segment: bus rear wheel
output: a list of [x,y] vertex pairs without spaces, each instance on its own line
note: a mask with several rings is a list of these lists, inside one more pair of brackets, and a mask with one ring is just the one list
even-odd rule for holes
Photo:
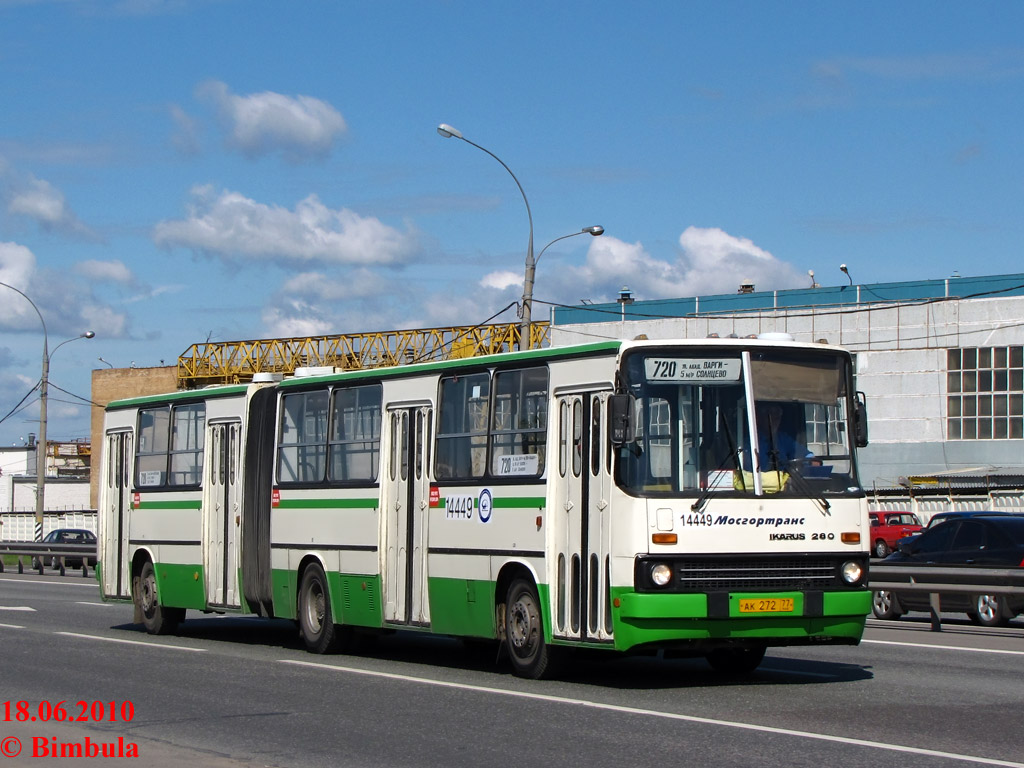
[[311,652],[319,654],[329,653],[338,646],[338,632],[333,620],[326,577],[322,568],[318,565],[311,565],[303,572],[298,599],[298,616],[300,633],[307,649]]
[[545,642],[541,609],[535,588],[529,580],[519,578],[512,582],[507,594],[505,617],[505,641],[514,672],[517,676],[532,679],[550,678],[556,671],[558,650]]
[[160,604],[157,589],[155,574],[155,569],[151,561],[146,560],[139,575],[135,580],[134,587],[134,599],[141,615],[144,627],[151,635],[173,634],[184,617],[184,609],[167,607]]

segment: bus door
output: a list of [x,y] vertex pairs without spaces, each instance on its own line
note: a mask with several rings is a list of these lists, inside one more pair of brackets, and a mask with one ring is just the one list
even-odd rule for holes
[[204,564],[206,601],[209,606],[231,608],[240,606],[238,587],[238,549],[241,518],[240,493],[242,479],[240,469],[241,423],[237,420],[207,423],[207,445],[208,449],[203,507],[204,529]]
[[102,565],[102,591],[104,596],[112,598],[131,598],[131,584],[127,549],[131,501],[133,435],[132,431],[119,431],[106,434],[103,481],[105,486],[101,495],[104,500],[103,507],[100,511],[101,541],[102,551],[98,554]]
[[557,637],[603,642],[613,639],[609,599],[610,540],[610,512],[608,504],[610,485],[606,408],[607,392],[584,392],[557,397],[559,442],[557,465],[554,469],[555,505],[553,510],[555,523],[554,574],[552,597],[553,634]]
[[388,408],[386,421],[390,447],[386,459],[385,482],[387,486],[386,504],[383,516],[383,561],[384,622],[425,626],[430,622],[427,586],[427,527],[429,507],[429,453],[432,409],[428,406]]

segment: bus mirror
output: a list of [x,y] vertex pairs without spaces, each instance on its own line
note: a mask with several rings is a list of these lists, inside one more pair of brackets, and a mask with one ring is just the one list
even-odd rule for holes
[[610,440],[612,444],[617,446],[635,440],[634,403],[634,396],[627,394],[614,394],[609,397],[609,418]]
[[855,439],[857,448],[862,448],[868,445],[868,424],[866,402],[865,394],[861,391],[857,391],[855,395],[855,408],[854,417]]

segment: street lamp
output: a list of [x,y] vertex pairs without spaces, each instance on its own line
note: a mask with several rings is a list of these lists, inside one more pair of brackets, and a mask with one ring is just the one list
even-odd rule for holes
[[[533,270],[528,264],[527,268],[528,282],[524,282],[524,291],[523,302],[524,306],[531,306],[533,298],[534,277],[534,273],[536,265],[547,249],[556,242],[583,234],[589,234],[595,237],[604,234],[604,228],[600,225],[586,226],[580,230],[554,239],[542,248],[533,263]],[[532,333],[529,327],[529,318],[527,318],[528,348],[532,348]],[[523,332],[521,329],[521,339]]]
[[45,321],[38,307],[27,295],[17,288],[1,281],[0,286],[6,287],[16,292],[28,301],[40,319],[44,336],[40,385],[40,408],[38,438],[36,454],[36,486],[35,541],[42,540],[43,521],[45,506],[45,488],[47,408],[49,366],[53,354],[63,345],[80,338],[92,339],[96,334],[91,330],[61,342],[54,349],[52,353],[48,351],[48,335]]
[[532,214],[524,191],[518,179],[508,166],[496,155],[489,150],[465,138],[459,130],[450,125],[441,123],[437,129],[438,134],[445,138],[457,138],[485,152],[499,162],[514,180],[523,198],[527,211],[530,227],[525,269],[524,289],[521,314],[519,347],[529,349],[531,345],[531,315],[532,293],[536,261],[533,254],[533,229]]
[[536,265],[547,248],[559,241],[582,234],[590,234],[595,237],[604,234],[604,228],[599,225],[584,227],[582,230],[559,237],[546,244],[537,256],[534,263]]

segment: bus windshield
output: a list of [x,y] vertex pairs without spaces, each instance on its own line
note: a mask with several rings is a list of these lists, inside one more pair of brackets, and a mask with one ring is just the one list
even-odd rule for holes
[[627,354],[622,365],[623,385],[634,402],[634,439],[618,447],[615,475],[619,487],[635,496],[697,496],[714,493],[731,495],[768,494],[811,497],[860,493],[851,443],[851,403],[848,385],[849,357],[831,350],[766,349],[752,348],[646,348]]

